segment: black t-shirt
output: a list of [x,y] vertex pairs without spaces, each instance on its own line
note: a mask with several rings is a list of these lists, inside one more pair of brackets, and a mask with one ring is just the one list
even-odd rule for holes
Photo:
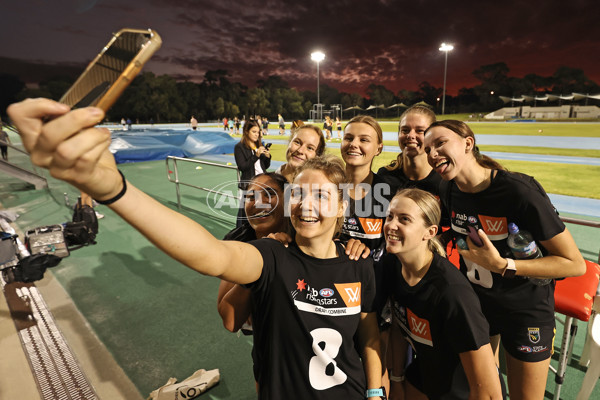
[[378,259],[382,251],[385,247],[385,241],[383,233],[383,227],[387,214],[391,193],[388,184],[381,178],[377,175],[373,173],[373,181],[369,188],[366,194],[362,199],[356,200],[350,199],[348,211],[342,227],[340,238],[344,243],[353,238],[359,240],[371,249],[374,257]]
[[404,173],[402,168],[398,168],[390,170],[385,167],[381,167],[377,173],[382,179],[390,185],[392,195],[396,193],[398,190],[406,188],[418,188],[426,191],[438,197],[439,197],[439,186],[442,180],[440,175],[433,170],[432,170],[428,176],[421,180],[414,181],[409,179]]
[[251,242],[261,253],[264,265],[260,278],[248,286],[252,290],[254,343],[259,368],[257,375],[261,399],[286,399],[299,398],[322,399],[364,399],[366,380],[361,359],[355,348],[354,337],[359,326],[360,312],[373,312],[374,284],[372,259],[353,261],[348,259],[341,244],[337,243],[338,256],[330,259],[318,259],[304,254],[294,242],[287,248],[277,241],[270,239],[262,239]]
[[[542,250],[546,252],[540,242],[551,238],[564,231],[565,227],[559,216],[543,188],[533,177],[519,173],[498,170],[489,187],[478,193],[462,193],[452,181],[442,185],[441,199],[450,213],[452,232],[456,239],[465,237],[468,233],[468,225],[483,229],[502,257],[514,258],[506,242],[508,235],[508,223],[514,223],[523,231],[529,231]],[[486,302],[491,302],[502,309],[508,314],[512,310],[526,308],[543,312],[553,319],[553,290],[535,285],[523,277],[505,278],[461,257],[461,269],[470,281],[485,307]]]
[[412,287],[407,284],[402,275],[402,266],[396,256],[388,254],[383,258],[389,278],[385,281],[390,285],[389,289],[392,296],[394,314],[404,335],[415,351],[421,378],[421,389],[431,398],[437,398],[452,389],[452,378],[463,368],[458,353],[476,350],[489,342],[489,326],[481,310],[478,299],[469,283],[459,271],[446,259],[435,253],[431,266],[419,283]]
[[230,231],[224,236],[223,240],[239,241],[244,242],[249,242],[257,239],[256,233],[252,227],[248,222],[244,222],[241,226],[237,227]]
[[[392,196],[401,189],[408,188],[417,188],[429,192],[439,199],[440,195],[440,185],[443,180],[440,175],[433,170],[422,180],[410,180],[405,174],[402,168],[398,168],[391,170],[386,167],[381,167],[377,173],[384,181],[390,185]],[[447,215],[444,209],[444,205],[441,203],[442,213],[440,226],[446,227],[450,225]]]

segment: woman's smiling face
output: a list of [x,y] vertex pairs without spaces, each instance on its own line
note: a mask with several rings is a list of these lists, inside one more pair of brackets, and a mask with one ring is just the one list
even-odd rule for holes
[[340,149],[343,159],[347,165],[355,167],[365,165],[370,165],[374,157],[381,152],[383,145],[378,140],[377,132],[371,126],[366,123],[360,122],[353,122],[346,126]]
[[257,234],[257,236],[261,236],[279,232],[283,230],[284,222],[284,199],[283,192],[279,186],[269,177],[265,175],[260,175],[252,180],[244,196],[244,206],[248,221]]
[[407,197],[401,196],[395,196],[390,203],[388,213],[384,226],[384,233],[386,241],[386,250],[391,254],[407,254],[413,251],[426,249],[428,241],[431,237],[430,227],[426,227],[422,215],[422,211],[415,201]]
[[290,220],[298,236],[307,239],[313,239],[332,240],[336,227],[337,219],[343,216],[344,210],[338,191],[337,185],[330,181],[322,171],[308,169],[301,172],[295,179],[292,188],[290,203]]
[[432,122],[429,117],[421,113],[411,112],[402,118],[399,125],[398,142],[401,152],[413,157],[419,155],[424,154],[424,134],[426,130]]
[[287,163],[292,167],[296,169],[303,165],[306,161],[315,157],[320,141],[319,134],[315,131],[311,129],[304,129],[300,128],[296,133],[294,137],[290,142],[287,149],[286,156]]
[[436,126],[428,131],[425,136],[424,145],[425,151],[428,155],[428,161],[432,168],[445,180],[451,180],[461,173],[468,156],[471,152],[470,148],[473,142],[471,138],[464,138],[449,129],[442,126]]

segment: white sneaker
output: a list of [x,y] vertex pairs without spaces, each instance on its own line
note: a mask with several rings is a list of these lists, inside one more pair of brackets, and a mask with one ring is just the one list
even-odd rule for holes
[[105,217],[106,216],[98,212],[95,212],[97,219],[101,219]]
[[220,378],[220,374],[218,369],[211,370],[207,371],[202,369],[197,371],[192,375],[178,384],[176,378],[170,378],[165,385],[151,392],[147,400],[168,400],[189,399],[193,399],[219,383]]

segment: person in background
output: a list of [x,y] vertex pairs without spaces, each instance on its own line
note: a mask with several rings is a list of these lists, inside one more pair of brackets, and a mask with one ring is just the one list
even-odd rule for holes
[[[479,152],[473,132],[463,121],[445,120],[432,123],[425,133],[424,145],[429,163],[445,182],[440,188],[440,197],[451,220],[451,230],[455,240],[464,239],[468,249],[460,249],[460,270],[468,278],[480,301],[484,314],[489,324],[493,350],[497,352],[500,337],[505,351],[510,400],[539,399],[544,397],[555,332],[554,305],[554,282],[540,285],[528,277],[556,278],[582,275],[586,269],[585,263],[571,235],[561,220],[542,186],[532,177],[519,173],[506,171],[500,164]],[[514,260],[507,243],[508,223],[514,223],[522,230],[529,231],[542,250],[543,258]]]
[[240,130],[241,124],[240,119],[237,117],[236,116],[234,120],[235,124],[235,130],[234,134],[238,135]]
[[[392,198],[384,227],[387,250],[383,260],[386,276],[385,281],[392,299],[393,319],[392,334],[389,346],[392,354],[391,382],[390,399],[453,399],[457,400],[484,399],[503,399],[501,379],[490,344],[488,333],[489,329],[476,294],[463,275],[445,257],[444,249],[436,237],[441,213],[438,201],[433,195],[423,190],[411,188],[401,190]],[[408,342],[414,350],[414,358],[405,366]]]
[[263,135],[267,135],[269,134],[268,129],[269,122],[267,117],[263,117],[262,122],[262,133]]
[[329,115],[328,114],[325,118],[325,121],[323,125],[323,129],[325,133],[326,139],[327,140],[331,140],[332,131],[333,123]]
[[[276,173],[262,173],[253,177],[244,196],[244,205],[247,222],[229,232],[223,240],[235,240],[246,242],[267,237],[269,234],[288,231],[287,220],[284,216],[284,195],[285,185],[288,181],[283,176]],[[249,318],[251,310],[250,297],[251,291],[242,286],[223,280],[220,284],[217,298],[218,310],[225,328],[232,332],[238,331]]]
[[[376,320],[372,307],[374,288],[372,266],[369,259],[350,260],[339,243],[332,241],[345,210],[340,185],[345,182],[344,166],[330,158],[313,159],[305,164],[295,180],[290,203],[290,221],[295,230],[294,241],[288,248],[276,240],[263,239],[250,243],[218,240],[200,225],[155,200],[126,181],[109,150],[110,131],[94,127],[105,116],[102,110],[90,107],[70,111],[68,107],[47,99],[35,99],[11,105],[8,112],[19,131],[26,149],[38,166],[48,168],[53,177],[67,181],[94,198],[103,202],[173,258],[204,275],[213,276],[250,287],[257,313],[253,313],[254,341],[258,362],[259,398],[296,398],[300,392],[306,399],[359,399],[381,397],[381,365]],[[331,288],[329,299],[335,298],[337,304],[322,304],[311,297],[313,288]],[[343,315],[334,316],[327,311],[344,309]],[[59,150],[63,145],[75,150],[66,153]]]
[[348,190],[350,203],[342,230],[341,240],[353,238],[363,241],[372,251],[378,251],[379,255],[373,255],[376,260],[380,257],[384,247],[383,225],[389,200],[392,198],[389,188],[381,178],[371,171],[374,158],[380,154],[383,148],[383,136],[381,127],[373,117],[364,115],[359,115],[352,118],[346,125],[340,149],[341,155],[346,164],[346,171],[350,185]]
[[224,131],[228,131],[228,121],[226,117],[223,117],[222,121],[223,125]]
[[[266,172],[270,165],[271,161],[271,155],[268,149],[262,144],[261,127],[256,121],[249,120],[244,124],[243,129],[242,138],[234,147],[234,156],[237,167],[240,173],[240,179],[238,187],[242,190],[246,190],[250,179],[256,175]],[[241,226],[245,219],[245,215],[244,208],[240,205],[236,226]]]
[[280,135],[285,135],[285,121],[281,114],[278,114],[278,118],[279,130]]
[[197,130],[198,122],[194,116],[192,114],[191,120],[190,118],[190,123],[191,127],[193,130]]
[[342,138],[342,123],[339,117],[336,117],[336,122],[337,134],[337,138],[340,139]]
[[436,119],[435,113],[428,107],[421,105],[415,105],[407,109],[401,116],[398,128],[398,141],[400,152],[395,160],[388,165],[380,168],[377,173],[382,179],[390,185],[392,194],[403,188],[414,187],[427,191],[439,197],[439,186],[442,180],[429,164],[424,148],[424,134],[426,130]]
[[228,130],[230,134],[233,134],[234,132],[234,120],[230,118],[229,120],[228,118]]
[[323,154],[325,150],[325,141],[321,131],[316,125],[303,125],[292,131],[286,152],[286,163],[280,166],[275,172],[285,176],[288,182],[292,182],[298,168],[304,164],[308,160]]
[[[381,332],[382,354],[385,360],[389,331],[389,323],[381,316],[387,297],[382,295],[384,283],[383,266],[380,262],[385,246],[383,227],[390,197],[389,186],[382,179],[372,172],[373,159],[380,154],[383,148],[383,134],[380,126],[375,119],[369,116],[360,115],[352,118],[346,125],[340,149],[341,154],[345,163],[349,184],[347,192],[349,204],[345,216],[340,235],[340,241],[345,242],[352,239],[360,241],[370,249],[374,262],[374,270],[376,282],[376,300],[375,305],[378,317],[378,324]],[[384,386],[389,389],[389,384],[385,367],[382,380]]]
[[8,161],[8,150],[7,152],[8,147],[7,144],[11,144],[10,138],[3,128],[4,124],[0,117],[0,149],[1,155],[3,160]]

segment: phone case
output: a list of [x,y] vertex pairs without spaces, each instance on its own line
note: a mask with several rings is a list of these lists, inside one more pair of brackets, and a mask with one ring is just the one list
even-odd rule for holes
[[469,234],[468,233],[469,238],[473,241],[474,244],[480,247],[483,246],[483,243],[481,239],[478,234],[477,229],[476,229],[472,226],[468,226]]
[[73,85],[59,101],[74,108],[90,106],[95,106],[107,111],[141,70],[143,66],[160,47],[163,42],[157,32],[153,30],[122,29],[116,33],[109,42],[89,65]]

